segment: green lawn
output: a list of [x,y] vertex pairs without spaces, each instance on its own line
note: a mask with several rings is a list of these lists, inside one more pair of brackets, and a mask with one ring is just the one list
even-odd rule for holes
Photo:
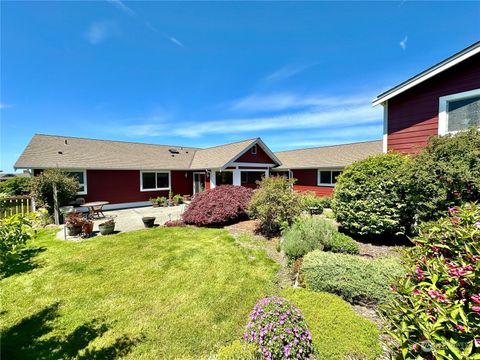
[[[264,250],[240,245],[225,229],[157,228],[91,239],[79,242],[69,242],[55,239],[52,231],[42,231],[28,252],[32,257],[9,273],[0,282],[0,329],[2,333],[1,351],[3,358],[30,359],[107,359],[125,355],[131,359],[172,358],[198,358],[215,353],[218,348],[242,337],[248,314],[260,297],[280,292],[277,282],[278,265],[267,256]],[[375,335],[370,322],[361,323],[348,305],[337,298],[330,304],[328,320],[312,315],[329,305],[313,297],[311,303],[308,296],[299,297],[286,293],[300,308],[305,307],[305,314],[316,340],[318,331],[328,331],[328,327],[319,327],[315,322],[333,323],[331,313],[344,314],[336,328],[350,330],[334,332],[342,337],[339,342],[352,341],[351,347],[363,350],[364,339]],[[348,328],[353,318],[358,325]]]

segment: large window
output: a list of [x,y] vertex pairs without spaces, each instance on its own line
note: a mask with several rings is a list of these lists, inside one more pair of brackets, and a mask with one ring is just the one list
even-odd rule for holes
[[318,180],[317,182],[319,186],[333,186],[336,184],[337,178],[342,172],[343,171],[337,170],[318,170]]
[[79,183],[79,186],[77,194],[81,195],[83,194],[87,194],[87,182],[86,171],[84,170],[80,170],[78,171],[66,171],[66,174],[77,179]]
[[261,181],[263,176],[265,176],[265,171],[241,171],[241,183],[242,185],[251,184],[256,184],[257,181]]
[[170,172],[145,171],[141,171],[141,191],[169,190],[170,190]]
[[471,128],[480,128],[480,89],[474,90],[442,97],[440,99],[439,128],[439,133],[442,134],[453,133]]
[[233,183],[233,172],[231,171],[224,171],[222,172],[216,172],[215,177],[215,186],[228,185],[232,185]]

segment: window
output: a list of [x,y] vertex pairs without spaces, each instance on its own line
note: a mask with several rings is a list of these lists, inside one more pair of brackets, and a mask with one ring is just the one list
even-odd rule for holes
[[222,172],[216,172],[215,177],[215,184],[216,186],[227,185],[232,185],[233,183],[233,172],[229,171],[226,171]]
[[170,172],[141,171],[141,191],[169,190],[170,190]]
[[337,181],[337,177],[343,172],[339,170],[318,170],[318,185],[333,186],[335,185]]
[[257,154],[257,145],[254,145],[251,149],[251,154],[255,154],[253,155]]
[[455,133],[459,131],[468,129],[473,127],[480,128],[480,89],[476,89],[471,91],[440,97],[439,130],[439,134]]
[[265,172],[263,171],[242,171],[241,174],[241,184],[256,184],[257,181],[261,181],[263,176],[265,176]]
[[66,171],[66,174],[77,179],[79,183],[79,186],[77,194],[82,195],[87,194],[87,183],[86,179],[87,179],[85,170],[80,170],[78,171]]

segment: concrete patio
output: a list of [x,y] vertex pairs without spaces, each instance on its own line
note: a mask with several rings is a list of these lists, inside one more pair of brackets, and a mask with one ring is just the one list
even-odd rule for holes
[[[113,217],[115,221],[115,233],[143,229],[144,225],[142,221],[142,217],[155,217],[155,225],[162,225],[167,221],[180,219],[181,215],[185,209],[186,204],[181,204],[183,205],[168,207],[161,207],[155,208],[151,206],[146,207],[132,208],[125,209],[104,211],[105,218],[95,219],[92,236],[101,236],[98,227],[98,225],[111,217]],[[63,225],[61,229],[57,234],[57,239],[65,239],[65,235]],[[77,240],[82,238],[77,236],[71,237],[67,235],[66,240]]]

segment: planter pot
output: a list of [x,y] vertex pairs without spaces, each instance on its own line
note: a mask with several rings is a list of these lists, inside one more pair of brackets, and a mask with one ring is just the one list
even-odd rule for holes
[[107,235],[113,233],[115,228],[115,223],[111,224],[103,224],[99,225],[99,230],[102,236],[103,235]]
[[83,233],[88,236],[93,232],[93,226],[94,226],[93,222],[88,222],[83,225],[82,230]]
[[78,236],[82,231],[82,226],[68,226],[67,224],[67,235],[70,236]]
[[155,207],[159,207],[159,204],[156,202],[152,202],[152,206]]
[[152,228],[154,225],[155,217],[143,217],[142,220],[146,228]]

